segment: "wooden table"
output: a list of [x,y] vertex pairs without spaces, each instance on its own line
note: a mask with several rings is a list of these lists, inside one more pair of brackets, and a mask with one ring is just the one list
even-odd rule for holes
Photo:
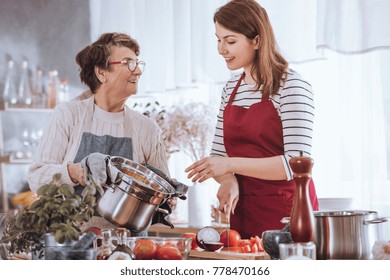
[[189,257],[190,260],[268,260],[270,259],[269,255],[265,252],[251,253],[245,253],[229,252],[225,247],[224,249],[220,251],[214,252],[195,250],[191,250]]

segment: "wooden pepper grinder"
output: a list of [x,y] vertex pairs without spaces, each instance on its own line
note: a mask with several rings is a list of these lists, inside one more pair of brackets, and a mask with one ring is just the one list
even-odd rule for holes
[[311,173],[314,162],[310,157],[304,157],[302,152],[300,152],[300,156],[291,158],[289,162],[294,174],[293,176],[296,186],[294,202],[290,220],[290,230],[292,238],[294,242],[309,242],[314,241],[314,232],[315,228],[314,219],[314,215],[309,195],[309,182],[311,178]]

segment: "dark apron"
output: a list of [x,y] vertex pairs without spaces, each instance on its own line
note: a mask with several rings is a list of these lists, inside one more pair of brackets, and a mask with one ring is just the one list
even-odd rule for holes
[[[81,160],[92,153],[99,153],[112,156],[120,156],[132,160],[133,158],[133,150],[132,139],[129,137],[115,137],[108,135],[98,136],[91,133],[91,128],[95,105],[93,103],[94,99],[93,96],[88,108],[90,118],[85,118],[83,126],[83,132],[79,147],[77,153],[73,162],[76,163],[80,162]],[[125,116],[124,121],[124,129],[125,133],[130,130],[131,126],[130,122]],[[131,231],[131,236],[146,236],[148,231],[138,232]],[[75,192],[81,195],[83,187],[79,185],[75,187]],[[125,114],[125,110],[123,113]]]
[[[254,104],[247,109],[239,106],[232,105],[236,93],[244,76],[244,72],[237,83],[231,95],[223,114],[224,120],[223,128],[224,134],[224,143],[228,157],[261,158],[271,157],[284,154],[283,132],[280,118],[275,107],[270,99],[265,99],[258,103]],[[263,231],[274,229],[281,229],[284,225],[280,222],[283,217],[290,217],[293,205],[295,190],[295,180],[264,180],[235,174],[239,184],[239,200],[234,213],[231,217],[231,228],[237,230],[240,234],[242,238],[246,239],[256,235],[261,237]],[[309,185],[310,195],[310,199],[314,210],[318,210],[318,203],[313,181],[311,180]]]

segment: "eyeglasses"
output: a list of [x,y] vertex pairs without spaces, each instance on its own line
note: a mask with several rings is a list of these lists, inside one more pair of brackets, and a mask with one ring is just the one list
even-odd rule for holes
[[140,72],[144,72],[145,66],[145,62],[143,61],[134,60],[130,59],[123,59],[125,60],[110,62],[108,62],[109,65],[114,64],[127,64],[128,68],[131,72],[133,72],[135,71],[137,67],[142,71]]

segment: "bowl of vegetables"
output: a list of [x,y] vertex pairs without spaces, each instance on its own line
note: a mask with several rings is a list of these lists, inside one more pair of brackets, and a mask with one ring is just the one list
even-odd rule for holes
[[128,245],[133,252],[136,260],[186,260],[188,259],[191,248],[192,239],[185,237],[129,237],[127,239]]

